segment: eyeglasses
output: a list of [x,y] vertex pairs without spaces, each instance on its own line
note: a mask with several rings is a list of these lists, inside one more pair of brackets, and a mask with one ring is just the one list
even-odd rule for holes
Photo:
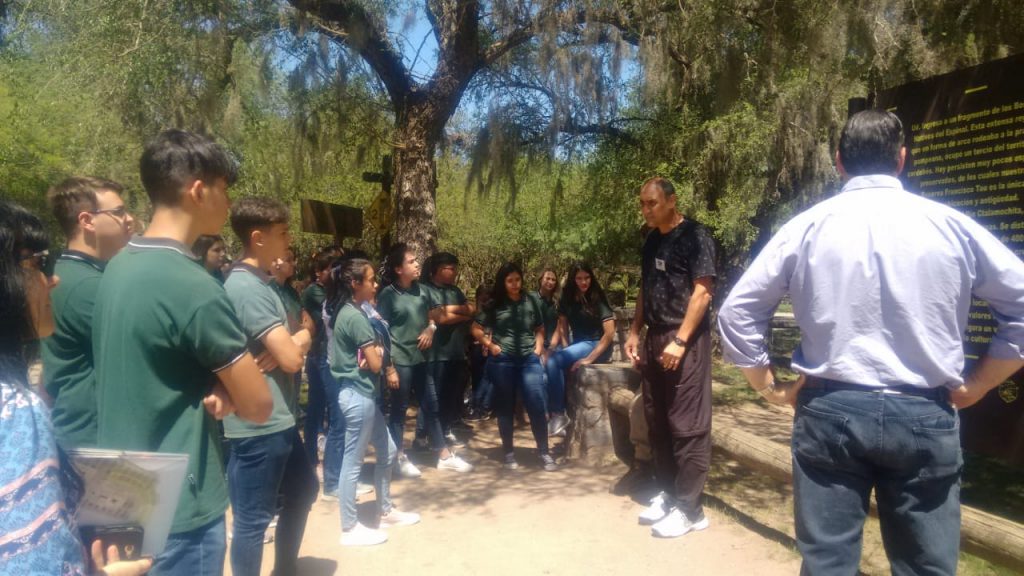
[[55,258],[51,257],[48,250],[43,250],[21,258],[21,261],[34,260],[35,266],[36,269],[42,272],[48,277],[52,277],[54,272]]
[[89,213],[98,215],[99,214],[109,214],[119,219],[122,219],[126,217],[128,213],[127,208],[123,205],[116,208],[105,209],[101,209],[89,211]]

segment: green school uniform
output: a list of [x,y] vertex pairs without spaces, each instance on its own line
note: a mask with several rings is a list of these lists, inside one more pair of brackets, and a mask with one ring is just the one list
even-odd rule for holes
[[376,398],[378,376],[367,369],[361,369],[358,364],[360,350],[376,342],[375,334],[366,316],[349,301],[338,310],[332,338],[332,355],[330,367],[332,375],[343,386],[352,386],[359,393],[369,398]]
[[430,303],[426,291],[418,282],[414,282],[407,290],[403,290],[394,283],[386,287],[378,295],[376,308],[382,317],[388,322],[391,339],[391,358],[396,365],[410,366],[423,363],[426,359],[423,351],[418,348],[418,337],[429,324],[428,314],[430,309]]
[[[470,321],[453,324],[443,324],[438,326],[433,338],[433,343],[427,354],[427,360],[432,361],[441,361],[460,360],[465,358],[465,337],[468,332]],[[439,286],[429,282],[421,282],[420,284],[426,291],[431,304],[431,309],[447,306],[463,305],[468,302],[464,294],[457,286]]]
[[507,300],[504,304],[481,312],[476,316],[476,322],[492,331],[492,340],[501,347],[502,353],[518,357],[527,356],[533,353],[535,348],[535,331],[538,327],[543,326],[543,316],[540,309],[540,304],[532,294],[526,294],[518,301]]
[[596,315],[589,313],[579,301],[568,302],[564,300],[560,303],[558,312],[560,316],[566,316],[571,333],[573,342],[580,342],[590,340],[600,340],[604,333],[603,322],[614,317],[612,310],[603,300],[594,305]]

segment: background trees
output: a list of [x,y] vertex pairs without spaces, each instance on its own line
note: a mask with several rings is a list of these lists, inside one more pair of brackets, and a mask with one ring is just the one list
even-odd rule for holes
[[837,184],[831,161],[849,97],[1020,51],[1024,26],[1024,7],[1015,1],[876,0],[566,1],[201,0],[36,0],[4,3],[0,27],[0,190],[39,210],[46,186],[69,173],[92,173],[124,180],[137,211],[146,210],[135,166],[143,141],[162,127],[178,126],[216,133],[244,163],[239,194],[271,194],[291,202],[314,198],[367,207],[380,188],[362,181],[361,171],[378,169],[384,153],[395,156],[394,216],[381,231],[369,225],[362,243],[373,250],[385,232],[426,250],[436,245],[457,251],[467,263],[467,284],[482,280],[502,257],[521,257],[529,266],[586,257],[605,269],[635,264],[641,235],[634,194],[640,181],[656,172],[676,180],[687,212],[714,229],[727,278],[786,216],[827,194]]

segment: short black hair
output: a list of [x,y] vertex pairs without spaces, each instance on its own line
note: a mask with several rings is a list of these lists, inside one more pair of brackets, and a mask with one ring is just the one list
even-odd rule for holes
[[862,111],[850,117],[842,131],[839,143],[839,157],[846,173],[851,176],[879,174],[896,175],[899,169],[900,151],[903,145],[904,137],[903,125],[896,115],[888,111],[871,109]]
[[231,227],[244,246],[248,247],[250,241],[251,233],[255,230],[269,227],[275,224],[287,224],[290,220],[290,213],[287,207],[279,201],[268,197],[243,197],[232,205],[230,216]]
[[433,276],[441,268],[445,266],[456,266],[460,264],[458,258],[455,254],[448,252],[437,252],[430,257],[429,262],[430,275]]
[[238,175],[238,164],[225,149],[208,136],[176,129],[162,132],[146,144],[140,162],[140,174],[143,185],[153,205],[173,207],[180,204],[182,190],[196,179],[209,183],[219,178],[225,179],[228,185],[234,184]]
[[78,229],[78,217],[80,213],[97,210],[98,206],[97,193],[108,191],[120,194],[123,190],[123,186],[117,182],[101,178],[85,176],[70,177],[51,187],[47,193],[47,199],[54,217],[59,225],[65,236],[70,237],[75,235]]
[[646,180],[641,187],[640,192],[650,185],[657,187],[663,194],[665,198],[676,194],[675,189],[671,181],[663,177],[653,177]]

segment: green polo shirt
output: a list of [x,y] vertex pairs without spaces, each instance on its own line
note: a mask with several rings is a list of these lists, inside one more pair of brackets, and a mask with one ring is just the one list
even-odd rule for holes
[[476,316],[476,322],[492,332],[492,340],[500,346],[504,354],[520,357],[533,354],[535,345],[535,332],[536,328],[543,325],[543,316],[537,298],[531,294],[526,294],[518,301],[510,300],[499,306],[483,311]]
[[287,318],[287,327],[290,333],[294,334],[302,328],[301,323],[301,317],[302,307],[299,295],[292,286],[287,284],[283,285],[276,282],[276,280],[271,283],[271,285],[283,303]]
[[42,341],[42,351],[44,387],[53,400],[51,415],[57,441],[63,448],[92,447],[96,445],[96,399],[92,342],[93,311],[105,263],[89,255],[76,251],[66,250],[57,261],[54,272],[61,280],[51,293],[51,298],[55,327],[54,334]]
[[539,304],[545,330],[544,341],[545,349],[549,346],[552,337],[557,327],[558,317],[558,310],[554,298],[547,299],[542,296],[539,291],[534,291],[529,294],[534,297]]
[[[455,324],[439,324],[434,335],[432,346],[427,352],[427,360],[432,361],[439,361],[460,360],[465,358],[465,338],[469,328],[470,322],[468,321]],[[421,282],[421,287],[426,290],[432,309],[446,306],[463,305],[467,302],[465,295],[457,286],[439,286],[429,282]]]
[[604,300],[599,301],[594,307],[594,313],[589,312],[579,301],[567,302],[563,299],[559,304],[558,315],[567,317],[567,322],[571,332],[573,343],[591,340],[600,340],[604,333],[603,322],[614,317],[612,310]]
[[196,529],[222,517],[229,503],[216,421],[206,412],[201,402],[216,380],[215,373],[235,363],[246,354],[246,337],[223,288],[192,256],[187,246],[170,239],[135,237],[107,266],[97,294],[92,335],[96,373],[98,416],[98,447],[189,454],[188,471],[171,528],[172,534]]
[[[261,339],[276,328],[283,327],[287,330],[288,324],[287,312],[274,280],[265,272],[240,261],[234,264],[224,284],[224,289],[248,339],[248,350],[256,357],[266,350]],[[264,424],[256,424],[242,419],[236,415],[229,415],[223,420],[226,438],[244,438],[266,435],[289,429],[295,425],[293,414],[296,394],[294,377],[278,368],[264,374],[273,399],[272,413]]]
[[376,342],[376,336],[366,316],[349,301],[338,310],[332,338],[332,355],[330,365],[332,375],[343,387],[352,386],[359,393],[369,398],[375,398],[378,379],[376,374],[367,369],[361,369],[358,365],[360,350]]
[[410,366],[426,362],[425,354],[418,347],[418,337],[429,324],[428,317],[430,306],[426,291],[421,286],[419,282],[414,282],[407,291],[394,284],[387,286],[378,294],[376,307],[381,316],[388,322],[391,339],[391,358],[395,364]]
[[326,293],[324,288],[321,284],[314,282],[304,289],[301,295],[301,301],[302,307],[312,318],[317,328],[314,334],[311,347],[308,354],[313,357],[322,358],[326,356],[327,343],[329,339],[326,334],[326,329],[322,321],[323,313],[323,304],[326,297]]

